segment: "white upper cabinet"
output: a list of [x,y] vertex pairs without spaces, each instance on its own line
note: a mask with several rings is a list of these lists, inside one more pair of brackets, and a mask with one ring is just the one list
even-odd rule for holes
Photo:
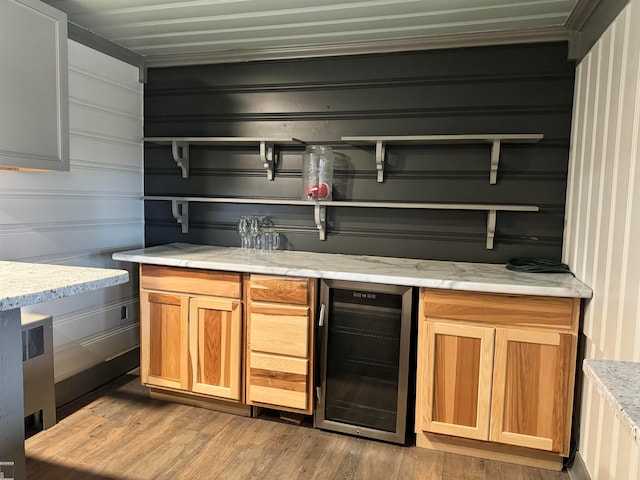
[[45,170],[69,170],[69,123],[67,53],[67,19],[65,14],[37,0],[0,0],[0,167]]

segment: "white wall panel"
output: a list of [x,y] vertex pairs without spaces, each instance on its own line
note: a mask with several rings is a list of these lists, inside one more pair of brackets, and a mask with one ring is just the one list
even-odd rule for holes
[[[620,168],[620,159],[619,152],[622,115],[623,109],[621,91],[622,83],[620,73],[624,65],[623,50],[620,46],[628,35],[628,26],[626,22],[617,22],[610,28],[611,35],[606,37],[608,43],[607,48],[610,52],[610,63],[608,67],[609,83],[609,89],[607,93],[609,100],[610,110],[605,127],[607,142],[601,163],[604,169],[605,180],[601,190],[602,203],[597,214],[603,218],[601,230],[606,240],[600,247],[596,274],[599,275],[597,289],[603,292],[601,308],[592,315],[601,317],[609,314],[610,308],[616,308],[619,302],[617,287],[612,290],[612,283],[613,277],[611,272],[615,270],[613,258],[617,241],[613,233],[616,222],[616,210],[611,208],[611,204],[617,185]],[[605,332],[606,323],[601,321],[600,330],[601,337]],[[610,345],[612,337],[615,340],[615,331],[610,331],[608,336]],[[609,348],[603,344],[600,350],[605,350]]]
[[[142,246],[144,233],[143,182],[143,91],[136,68],[69,40],[69,81],[71,170],[67,172],[0,172],[0,259],[102,267],[128,268],[133,281],[124,285],[32,306],[28,310],[51,314],[54,318],[54,357],[56,381],[60,381],[137,346],[139,318],[137,267],[112,261],[111,254],[115,251]],[[129,315],[121,319],[121,307],[125,307]]]
[[74,118],[75,122],[75,126],[71,130],[72,137],[76,132],[108,132],[110,137],[117,140],[130,141],[139,141],[142,137],[140,119],[127,115],[122,115],[100,107],[87,103],[70,103],[70,117]]
[[[139,141],[124,142],[106,138],[97,134],[92,135],[85,133],[71,132],[70,153],[71,161],[79,167],[98,169],[104,171],[114,171],[121,170],[141,173],[139,179],[142,183],[142,164],[137,162],[132,164],[132,157],[137,157],[140,150],[140,145]],[[84,161],[88,156],[92,160]]]
[[[565,218],[565,226],[563,234],[563,245],[568,245],[573,244],[575,235],[577,234],[577,214],[575,206],[577,203],[581,186],[579,182],[569,181],[578,178],[582,164],[575,161],[576,156],[581,155],[584,122],[578,121],[584,117],[583,111],[585,107],[584,95],[586,90],[585,83],[587,76],[583,74],[583,69],[576,69],[575,79],[573,113],[572,111],[572,128],[570,146],[570,160],[568,166],[568,179],[566,195]],[[570,251],[565,248],[563,254],[567,263],[576,264],[577,251],[573,250]]]
[[85,104],[93,107],[99,110],[109,112],[124,117],[136,118],[141,107],[141,99],[136,88],[132,88],[126,83],[119,83],[75,66],[71,64],[69,74],[69,84],[70,94],[70,103],[72,107]]
[[[579,208],[583,199],[584,182],[582,180],[583,172],[586,168],[586,162],[579,162],[575,160],[585,158],[585,146],[587,142],[587,135],[585,131],[586,123],[584,119],[590,117],[590,104],[587,100],[587,92],[589,91],[590,79],[588,72],[591,58],[587,56],[576,72],[574,95],[574,105],[569,166],[564,237],[564,258],[566,263],[573,266],[578,265],[578,258],[582,251],[578,249],[565,247],[576,244],[576,239],[581,237],[581,229],[584,228],[583,209]],[[591,327],[585,320],[584,328],[587,332]]]
[[[640,233],[640,92],[640,0],[632,0],[578,66],[576,80],[571,158],[569,172],[564,258],[578,277],[594,289],[594,297],[586,304],[584,321],[585,353],[586,357],[630,361],[640,361]],[[592,385],[586,380],[583,387],[581,403],[579,452],[593,479],[635,480],[640,477],[639,466],[640,450]]]
[[[0,199],[6,207],[0,213],[0,224],[12,223],[11,230],[24,229],[42,229],[49,225],[61,224],[76,222],[101,222],[110,221],[114,223],[126,224],[140,221],[140,196],[131,194],[112,195],[105,198],[97,195],[50,192],[49,196],[40,193],[24,194],[17,198],[13,195],[7,199],[5,195],[0,195]],[[32,214],[27,221],[17,213],[23,208],[32,210]]]
[[[125,87],[131,90],[140,92],[142,88],[138,83],[138,71],[130,65],[109,56],[100,54],[77,42],[70,41],[68,45],[69,57],[69,70],[80,69],[106,82],[121,84]],[[142,106],[142,96],[138,97],[138,104]]]
[[71,339],[61,347],[54,347],[54,353],[57,363],[66,366],[64,373],[57,376],[56,380],[61,381],[86,369],[85,365],[94,365],[129,351],[139,343],[138,325],[126,325],[119,329],[113,329],[105,332],[101,335],[79,339]]
[[[76,223],[72,222],[67,222],[61,225],[45,226],[36,230],[30,229],[18,230],[15,234],[3,235],[3,253],[21,261],[30,260],[28,253],[38,255],[44,262],[48,262],[47,257],[53,257],[62,252],[79,252],[89,247],[102,251],[105,256],[110,256],[112,252],[127,245],[142,244],[136,241],[141,237],[134,232],[140,228],[140,222],[131,222],[127,224],[107,222],[102,223],[96,222],[81,221]],[[122,243],[114,244],[113,237],[119,237]],[[94,266],[89,263],[82,266]]]

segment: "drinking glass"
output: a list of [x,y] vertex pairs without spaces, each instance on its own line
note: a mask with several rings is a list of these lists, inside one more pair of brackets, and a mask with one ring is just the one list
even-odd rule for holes
[[248,233],[250,241],[249,245],[249,249],[254,251],[258,251],[259,247],[259,235],[261,234],[262,228],[260,217],[256,216],[249,216],[248,219]]
[[237,226],[237,230],[240,236],[241,240],[241,248],[244,253],[248,253],[250,249],[249,224],[249,217],[245,216],[241,216],[238,221]]
[[260,238],[261,242],[261,249],[263,253],[271,253],[280,248],[280,237],[279,233],[272,228],[265,228]]

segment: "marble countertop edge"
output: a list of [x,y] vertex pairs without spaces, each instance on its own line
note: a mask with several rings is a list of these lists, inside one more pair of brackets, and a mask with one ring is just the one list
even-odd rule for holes
[[41,292],[16,296],[4,299],[0,303],[0,311],[8,310],[21,307],[40,303],[83,293],[113,286],[129,282],[128,273],[120,277],[116,277],[107,281],[89,282],[73,284],[66,287],[57,288]]
[[599,393],[611,408],[623,427],[628,431],[637,446],[640,447],[640,385],[637,380],[640,376],[640,362],[631,362],[608,360],[585,359],[583,363],[583,370],[585,374],[595,385]]
[[0,261],[0,311],[5,311],[100,289],[127,283],[129,279],[129,274],[127,270],[87,267],[82,267],[19,262]]
[[420,287],[475,291],[479,292],[585,298],[590,298],[593,294],[590,288],[568,274],[539,274],[510,272],[504,265],[421,260],[414,259],[306,252],[285,250],[266,255],[242,255],[239,248],[176,243],[116,253],[111,256],[115,260],[156,265],[220,270],[262,274],[284,275]]

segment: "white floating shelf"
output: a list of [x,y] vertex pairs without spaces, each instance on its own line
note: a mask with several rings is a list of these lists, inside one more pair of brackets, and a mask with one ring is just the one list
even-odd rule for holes
[[188,225],[189,221],[188,206],[189,202],[212,203],[277,205],[309,206],[314,208],[314,217],[321,241],[326,239],[326,207],[387,208],[393,209],[468,210],[487,212],[487,234],[486,249],[493,249],[496,224],[496,215],[498,211],[530,212],[539,212],[539,206],[523,205],[440,203],[381,202],[335,201],[313,201],[290,199],[270,199],[226,197],[199,197],[177,196],[144,196],[143,200],[158,201],[172,201],[172,213],[177,222],[181,225],[182,233],[188,233]]
[[376,155],[377,181],[381,183],[384,179],[385,149],[386,144],[427,144],[486,143],[491,144],[490,184],[495,184],[497,180],[497,174],[499,162],[501,143],[535,143],[543,139],[543,134],[480,134],[464,135],[452,134],[450,135],[422,135],[400,136],[341,136],[341,141],[355,145],[375,145]]
[[189,178],[189,149],[190,145],[206,145],[213,144],[225,146],[232,146],[255,145],[258,149],[260,159],[266,171],[268,180],[274,180],[275,166],[277,163],[277,154],[274,148],[275,145],[287,145],[304,144],[300,140],[292,138],[236,137],[144,137],[143,141],[163,145],[171,145],[173,158],[176,163],[181,169],[183,178]]

